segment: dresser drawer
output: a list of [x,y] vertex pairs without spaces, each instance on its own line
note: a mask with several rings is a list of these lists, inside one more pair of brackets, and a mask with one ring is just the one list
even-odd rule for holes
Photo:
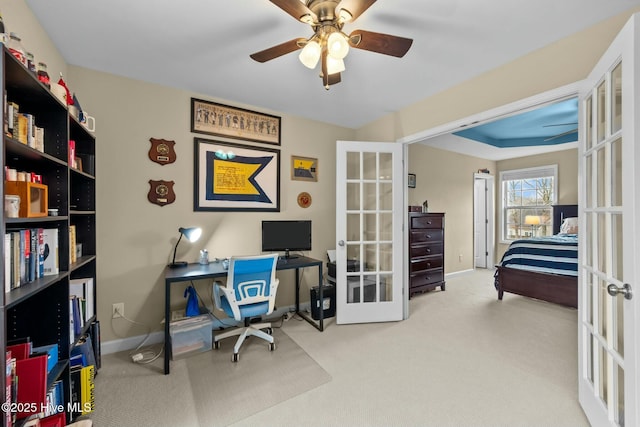
[[442,268],[430,270],[416,274],[411,274],[410,281],[410,288],[419,287],[425,285],[442,282],[444,279],[444,272]]
[[410,258],[429,256],[443,254],[443,242],[433,242],[431,243],[427,243],[415,244],[410,246]]
[[417,258],[411,260],[410,267],[410,273],[419,272],[426,270],[443,267],[443,255],[436,255],[434,256]]
[[443,217],[440,215],[422,215],[420,216],[410,216],[410,229],[443,229]]
[[412,245],[416,243],[425,242],[443,242],[443,235],[444,231],[441,229],[426,229],[424,230],[411,230],[410,235],[410,242]]

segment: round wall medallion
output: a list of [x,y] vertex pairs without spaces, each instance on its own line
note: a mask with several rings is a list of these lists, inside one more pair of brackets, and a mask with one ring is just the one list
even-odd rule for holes
[[297,196],[297,201],[300,207],[305,208],[309,207],[311,205],[312,201],[311,195],[307,192],[302,192]]

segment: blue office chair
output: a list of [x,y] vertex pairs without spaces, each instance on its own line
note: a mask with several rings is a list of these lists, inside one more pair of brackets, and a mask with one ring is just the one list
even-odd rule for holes
[[223,286],[221,282],[215,281],[213,285],[213,292],[215,303],[217,308],[236,320],[244,322],[244,327],[237,328],[214,336],[214,349],[219,348],[220,340],[233,336],[238,336],[231,361],[237,362],[239,358],[239,350],[245,339],[252,335],[265,340],[269,343],[270,352],[276,349],[272,332],[271,323],[251,323],[252,318],[270,314],[274,311],[276,293],[279,282],[275,275],[278,254],[238,257],[230,257],[226,286]]

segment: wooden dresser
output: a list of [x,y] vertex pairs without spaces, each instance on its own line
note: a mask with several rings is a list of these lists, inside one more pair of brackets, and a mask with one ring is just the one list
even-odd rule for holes
[[445,290],[444,271],[444,228],[445,224],[444,213],[423,213],[409,212],[409,255],[410,259],[409,274],[410,281],[409,286],[409,299],[416,293],[431,290],[440,287],[443,292]]

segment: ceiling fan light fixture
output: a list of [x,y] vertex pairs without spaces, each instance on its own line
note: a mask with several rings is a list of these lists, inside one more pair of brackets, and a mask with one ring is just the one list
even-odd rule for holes
[[305,46],[299,54],[299,58],[303,65],[311,69],[315,68],[320,58],[321,48],[319,44],[315,41],[309,41]]
[[346,57],[349,51],[349,45],[345,36],[339,31],[335,31],[328,36],[327,43],[327,48],[330,56],[336,59],[342,59]]
[[349,22],[353,19],[353,15],[347,10],[345,9],[341,9],[338,13],[338,22],[342,23]]
[[327,55],[327,73],[330,75],[338,73],[345,71],[345,64],[343,60],[344,59],[337,59],[331,56],[332,55]]

